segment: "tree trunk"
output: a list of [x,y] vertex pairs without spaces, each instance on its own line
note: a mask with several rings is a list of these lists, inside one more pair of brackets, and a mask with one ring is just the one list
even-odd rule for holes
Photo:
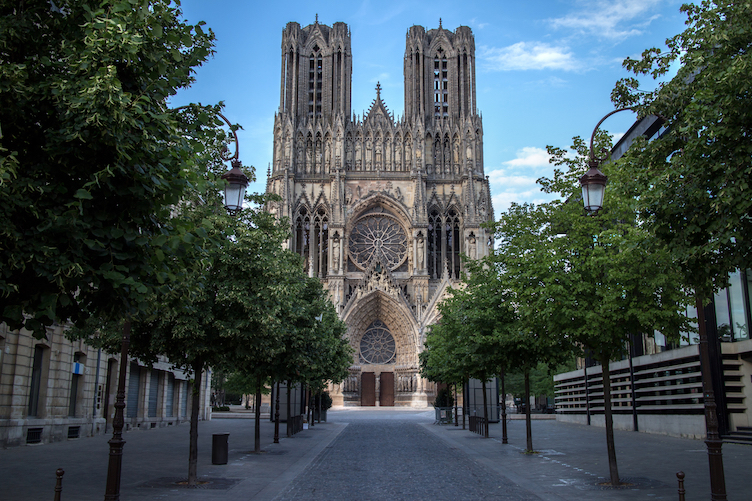
[[310,427],[311,419],[311,409],[310,386],[308,383],[306,386],[306,420],[309,424]]
[[311,410],[311,414],[310,427],[314,427],[315,423],[316,415],[316,394],[312,393],[311,397],[312,397],[311,407],[310,412]]
[[507,415],[506,410],[506,404],[505,381],[505,374],[503,370],[501,373],[501,384],[502,406],[502,416],[501,414],[502,422],[502,444],[508,444],[507,424],[506,419]]
[[611,396],[610,373],[609,360],[602,360],[602,366],[604,401],[604,414],[606,431],[607,449],[609,465],[610,480],[612,485],[616,486],[620,485],[615,449],[613,429],[613,419],[611,407]]
[[488,431],[488,412],[487,401],[486,386],[486,382],[484,379],[482,383],[483,401],[483,413],[485,421],[484,430],[484,438],[489,438]]
[[533,452],[532,432],[531,425],[530,391],[529,369],[526,369],[524,375],[525,406],[526,432],[526,452],[531,453]]
[[255,396],[255,411],[254,450],[255,453],[261,453],[260,442],[260,413],[262,393],[262,389],[260,379],[258,381]]
[[466,397],[464,393],[464,389],[465,389],[467,385],[467,381],[466,379],[463,383],[463,412],[462,429],[465,430],[466,428],[466,410],[468,410]]
[[318,413],[318,420],[319,424],[321,423],[322,411],[323,390],[319,390],[318,395],[317,405]]
[[280,419],[279,410],[279,397],[280,387],[279,382],[276,383],[275,402],[274,429],[274,436],[273,443],[279,443],[279,417]]
[[201,388],[203,363],[200,361],[195,361],[192,367],[194,374],[194,385],[192,389],[192,400],[190,424],[189,453],[188,485],[193,486],[197,485],[197,461],[198,453],[197,449],[198,429],[198,421],[200,406],[200,394]]
[[287,393],[286,416],[287,414],[286,427],[286,435],[289,439],[292,435],[291,424],[291,404],[290,400],[291,394],[290,382],[289,379],[286,383]]
[[459,426],[458,425],[457,402],[458,404],[457,393],[457,385],[455,382],[454,387],[454,417],[455,427]]

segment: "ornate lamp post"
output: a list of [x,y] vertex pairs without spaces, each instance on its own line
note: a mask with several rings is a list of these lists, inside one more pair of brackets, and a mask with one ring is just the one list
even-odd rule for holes
[[[109,440],[110,448],[106,488],[105,501],[118,501],[120,497],[120,490],[123,447],[126,441],[121,437],[124,424],[125,390],[131,325],[130,319],[126,319],[123,329],[118,385],[116,400],[114,404],[115,412],[113,420],[113,437]],[[227,181],[225,188],[225,207],[231,214],[235,215],[242,209],[242,205],[249,179],[241,170],[242,165],[239,159],[238,137],[235,131],[231,129],[235,140],[235,154],[231,157],[227,156],[225,152],[221,153],[221,158],[225,161],[231,161],[232,169],[223,175],[222,179]],[[229,120],[220,113],[216,113],[231,127]],[[182,106],[172,111],[186,108],[189,106]]]
[[[227,156],[225,151],[221,156],[222,159],[231,162],[232,169],[220,177],[227,182],[225,188],[225,208],[233,215],[238,213],[243,207],[243,202],[248,184],[249,184],[249,179],[241,169],[242,165],[239,159],[239,145],[236,131],[231,128],[231,131],[234,137],[235,152],[232,157]],[[218,112],[216,113],[230,126],[229,120],[222,114]]]
[[[703,300],[696,294],[696,303],[699,338],[699,344],[698,349],[700,357],[706,427],[706,443],[708,454],[712,501],[723,501],[727,499],[726,492],[722,453],[722,440],[719,433],[715,399],[713,387],[713,379],[710,363],[709,341],[706,329]],[[590,170],[579,179],[582,187],[584,208],[589,214],[594,215],[602,208],[607,177],[597,168],[609,157],[597,158],[593,151],[593,146],[595,134],[604,120],[617,112],[634,109],[630,108],[621,108],[611,112],[603,117],[594,129],[590,143],[590,159],[588,163]]]

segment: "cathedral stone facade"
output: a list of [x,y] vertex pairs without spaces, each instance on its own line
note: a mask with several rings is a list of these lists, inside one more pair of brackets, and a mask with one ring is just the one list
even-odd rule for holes
[[323,280],[347,329],[355,353],[348,380],[331,388],[335,405],[397,405],[423,407],[433,402],[435,386],[419,377],[419,356],[429,326],[437,320],[437,307],[449,287],[458,283],[463,267],[461,255],[476,259],[488,254],[491,235],[481,225],[493,218],[489,184],[484,174],[482,120],[476,108],[474,37],[470,28],[462,26],[453,31],[412,26],[407,32],[404,62],[404,116],[396,119],[380,96],[380,85],[376,86],[375,97],[364,117],[351,114],[351,78],[353,65],[350,30],[344,22],[328,26],[316,22],[303,28],[296,22],[287,23],[282,35],[280,104],[274,123],[274,155],[266,191],[280,196],[282,201],[269,203],[268,209],[293,224],[289,248],[303,256],[308,274]]

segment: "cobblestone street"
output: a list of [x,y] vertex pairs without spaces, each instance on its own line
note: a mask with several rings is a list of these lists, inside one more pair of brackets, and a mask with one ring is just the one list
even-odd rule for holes
[[406,500],[426,499],[435,500],[455,500],[464,499],[518,501],[536,500],[540,498],[515,485],[509,480],[469,459],[465,453],[449,446],[442,440],[425,430],[423,426],[409,421],[364,421],[352,422],[278,500]]

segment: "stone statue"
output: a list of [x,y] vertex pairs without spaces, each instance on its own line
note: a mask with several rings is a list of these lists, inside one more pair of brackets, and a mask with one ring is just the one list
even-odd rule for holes
[[423,270],[424,254],[425,251],[424,246],[424,240],[422,234],[419,234],[417,244],[417,253],[416,270]]
[[471,235],[469,239],[468,254],[468,256],[472,259],[476,259],[476,240],[474,235]]
[[340,269],[340,245],[339,238],[335,237],[333,241],[332,248],[332,264],[334,273],[339,273]]

